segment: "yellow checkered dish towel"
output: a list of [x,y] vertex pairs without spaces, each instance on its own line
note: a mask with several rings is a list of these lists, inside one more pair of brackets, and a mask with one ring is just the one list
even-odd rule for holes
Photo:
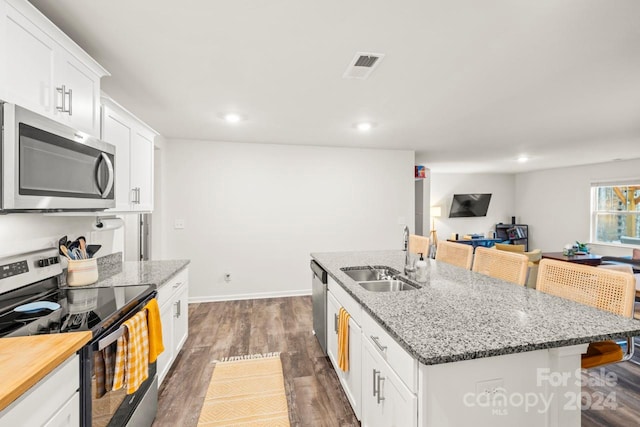
[[146,310],[142,310],[131,318],[123,323],[125,330],[122,336],[117,339],[117,346],[113,390],[117,390],[125,386],[127,394],[133,394],[148,377],[149,353],[149,344],[147,326]]

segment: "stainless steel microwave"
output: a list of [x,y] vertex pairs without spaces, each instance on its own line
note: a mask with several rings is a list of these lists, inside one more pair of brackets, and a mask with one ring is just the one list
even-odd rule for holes
[[0,213],[15,212],[97,211],[115,207],[115,146],[104,142],[14,104],[0,102],[0,160],[1,170],[0,179]]

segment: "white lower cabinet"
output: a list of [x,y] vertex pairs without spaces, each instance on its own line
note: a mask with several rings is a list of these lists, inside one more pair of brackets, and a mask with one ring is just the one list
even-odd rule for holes
[[340,305],[332,294],[331,292],[327,292],[327,327],[326,331],[327,337],[327,352],[328,356],[337,371],[339,369],[337,360],[338,358],[337,352],[338,342],[338,327],[337,322]]
[[173,332],[173,338],[174,348],[176,355],[182,348],[188,336],[188,285],[185,281],[177,290],[175,295],[173,308],[173,315],[174,319],[173,324],[174,327]]
[[163,339],[165,351],[158,356],[157,365],[159,384],[161,384],[169,371],[178,354],[182,348],[188,336],[188,269],[185,268],[167,283],[163,285],[159,288],[157,297],[160,310],[163,333]]
[[372,427],[376,426],[387,427],[405,427],[417,425],[417,397],[407,387],[380,355],[369,338],[364,338],[362,344],[362,427]]
[[362,335],[360,326],[352,317],[349,322],[349,368],[346,372],[341,370],[338,365],[338,322],[337,322],[339,311],[342,306],[330,291],[327,294],[327,352],[336,372],[345,393],[352,407],[357,418],[361,420],[361,340]]
[[157,370],[160,385],[171,367],[174,356],[172,343],[173,339],[173,301],[169,300],[160,306],[160,310],[163,336],[164,350],[158,357],[157,362]]
[[58,427],[79,426],[80,416],[79,410],[80,404],[79,393],[75,393],[73,397],[46,423],[44,427]]
[[[393,339],[379,323],[375,321],[349,293],[331,278],[329,278],[327,297],[327,354],[336,372],[342,387],[357,417],[363,426],[406,427],[416,427],[418,422],[417,394],[418,390],[418,362]],[[338,328],[337,321],[340,308],[345,308],[351,316],[349,324],[349,371],[343,372],[338,366]]]
[[73,355],[27,391],[20,397],[6,408],[0,412],[0,427],[31,426],[64,427],[78,427],[80,411],[79,396],[80,364],[78,355]]

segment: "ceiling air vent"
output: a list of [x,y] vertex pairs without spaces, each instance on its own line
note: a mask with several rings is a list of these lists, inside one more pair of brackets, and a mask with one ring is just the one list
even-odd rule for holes
[[384,56],[384,54],[376,53],[357,52],[355,56],[349,65],[342,78],[364,79],[368,78],[371,73],[377,67]]

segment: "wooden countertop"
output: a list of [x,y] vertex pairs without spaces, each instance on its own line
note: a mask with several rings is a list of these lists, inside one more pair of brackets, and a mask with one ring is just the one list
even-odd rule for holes
[[4,338],[0,339],[0,376],[2,380],[0,384],[0,411],[4,409],[15,400],[82,347],[92,338],[91,331],[70,333]]

